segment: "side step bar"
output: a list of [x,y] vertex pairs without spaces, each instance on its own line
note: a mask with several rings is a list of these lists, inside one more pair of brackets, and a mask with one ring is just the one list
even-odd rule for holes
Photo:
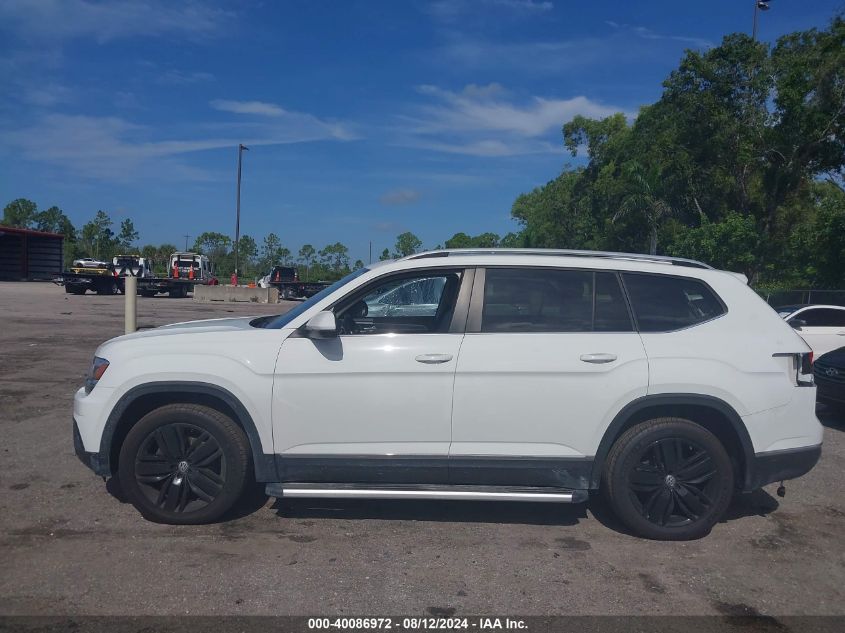
[[527,502],[578,503],[588,500],[588,491],[546,487],[473,486],[469,485],[428,485],[301,483],[291,482],[287,483],[267,483],[265,494],[279,498],[323,498],[346,499],[407,499],[516,501]]

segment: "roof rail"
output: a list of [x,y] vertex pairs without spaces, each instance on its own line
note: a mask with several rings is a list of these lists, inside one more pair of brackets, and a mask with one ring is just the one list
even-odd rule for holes
[[475,255],[530,255],[617,259],[621,260],[642,261],[695,268],[712,269],[711,265],[695,260],[675,257],[630,253],[562,249],[500,248],[477,249],[468,248],[466,249],[444,249],[425,252],[408,256],[404,259],[420,259],[440,257]]

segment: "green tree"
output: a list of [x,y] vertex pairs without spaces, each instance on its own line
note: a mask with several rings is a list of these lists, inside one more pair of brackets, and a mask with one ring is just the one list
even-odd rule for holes
[[670,255],[703,261],[717,268],[741,272],[750,277],[758,269],[761,238],[752,217],[733,212],[728,214],[722,222],[712,223],[705,221],[700,227],[684,229],[669,249]]
[[259,269],[264,272],[269,272],[273,266],[282,261],[281,254],[282,246],[280,238],[276,234],[271,232],[264,239],[261,248],[261,252],[259,262]]
[[472,244],[472,238],[465,233],[461,232],[455,234],[445,242],[445,247],[448,249],[469,248]]
[[311,279],[310,275],[313,264],[316,257],[316,251],[312,244],[305,244],[300,249],[298,253],[298,260],[304,268],[304,275],[301,277],[305,280],[309,280]]
[[348,248],[340,242],[328,245],[319,251],[320,263],[329,270],[337,277],[348,272],[349,264]]
[[397,236],[393,255],[394,258],[406,257],[417,252],[422,246],[422,242],[417,236],[410,232],[405,232]]
[[2,224],[8,226],[24,228],[30,227],[35,220],[37,212],[37,205],[33,202],[24,198],[18,198],[5,206]]
[[392,259],[392,257],[388,248],[385,248],[380,255],[379,258],[380,261],[384,261]]
[[133,221],[128,218],[121,221],[120,231],[117,237],[117,247],[123,250],[128,251],[132,250],[132,246],[139,236],[139,232],[135,229]]
[[93,219],[84,225],[81,230],[80,246],[85,254],[92,256],[96,259],[105,260],[109,260],[115,255],[116,245],[114,231],[112,230],[113,222],[107,213],[103,210],[99,210]]
[[364,268],[365,264],[362,260],[358,259],[359,260],[356,260],[353,266],[353,271],[356,270],[360,270],[358,269]]
[[619,210],[613,216],[614,222],[626,215],[634,213],[639,214],[645,219],[649,230],[649,254],[657,254],[658,233],[662,223],[674,212],[666,200],[661,197],[661,173],[655,168],[648,169],[635,160],[626,165],[625,173],[629,187],[621,202]]
[[238,269],[239,275],[245,278],[256,275],[257,268],[256,261],[258,254],[258,247],[256,241],[250,235],[242,235],[238,242]]
[[193,251],[208,256],[211,264],[219,267],[227,256],[232,240],[227,236],[218,232],[204,232],[197,237],[193,246]]

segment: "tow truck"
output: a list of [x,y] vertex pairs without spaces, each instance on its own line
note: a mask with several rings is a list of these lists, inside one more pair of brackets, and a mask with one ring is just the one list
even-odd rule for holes
[[152,260],[136,255],[119,255],[113,258],[112,262],[105,262],[87,258],[74,261],[70,269],[53,281],[59,285],[64,285],[66,293],[81,295],[90,289],[101,295],[124,293],[124,279],[129,276],[138,277],[138,294],[147,297],[152,297],[160,293],[165,293],[172,297],[186,297],[195,285],[215,285],[219,282],[213,274],[208,257],[201,254],[189,252],[177,252],[170,255],[167,276],[161,277],[154,276]]

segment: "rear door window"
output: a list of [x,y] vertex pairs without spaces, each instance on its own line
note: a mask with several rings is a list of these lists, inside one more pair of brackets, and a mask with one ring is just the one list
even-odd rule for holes
[[667,332],[681,329],[711,320],[725,313],[726,308],[709,287],[701,281],[691,278],[639,273],[623,273],[622,277],[630,298],[640,332]]
[[590,271],[520,268],[487,268],[481,326],[481,332],[570,332],[615,331],[630,332],[633,328],[616,274]]

